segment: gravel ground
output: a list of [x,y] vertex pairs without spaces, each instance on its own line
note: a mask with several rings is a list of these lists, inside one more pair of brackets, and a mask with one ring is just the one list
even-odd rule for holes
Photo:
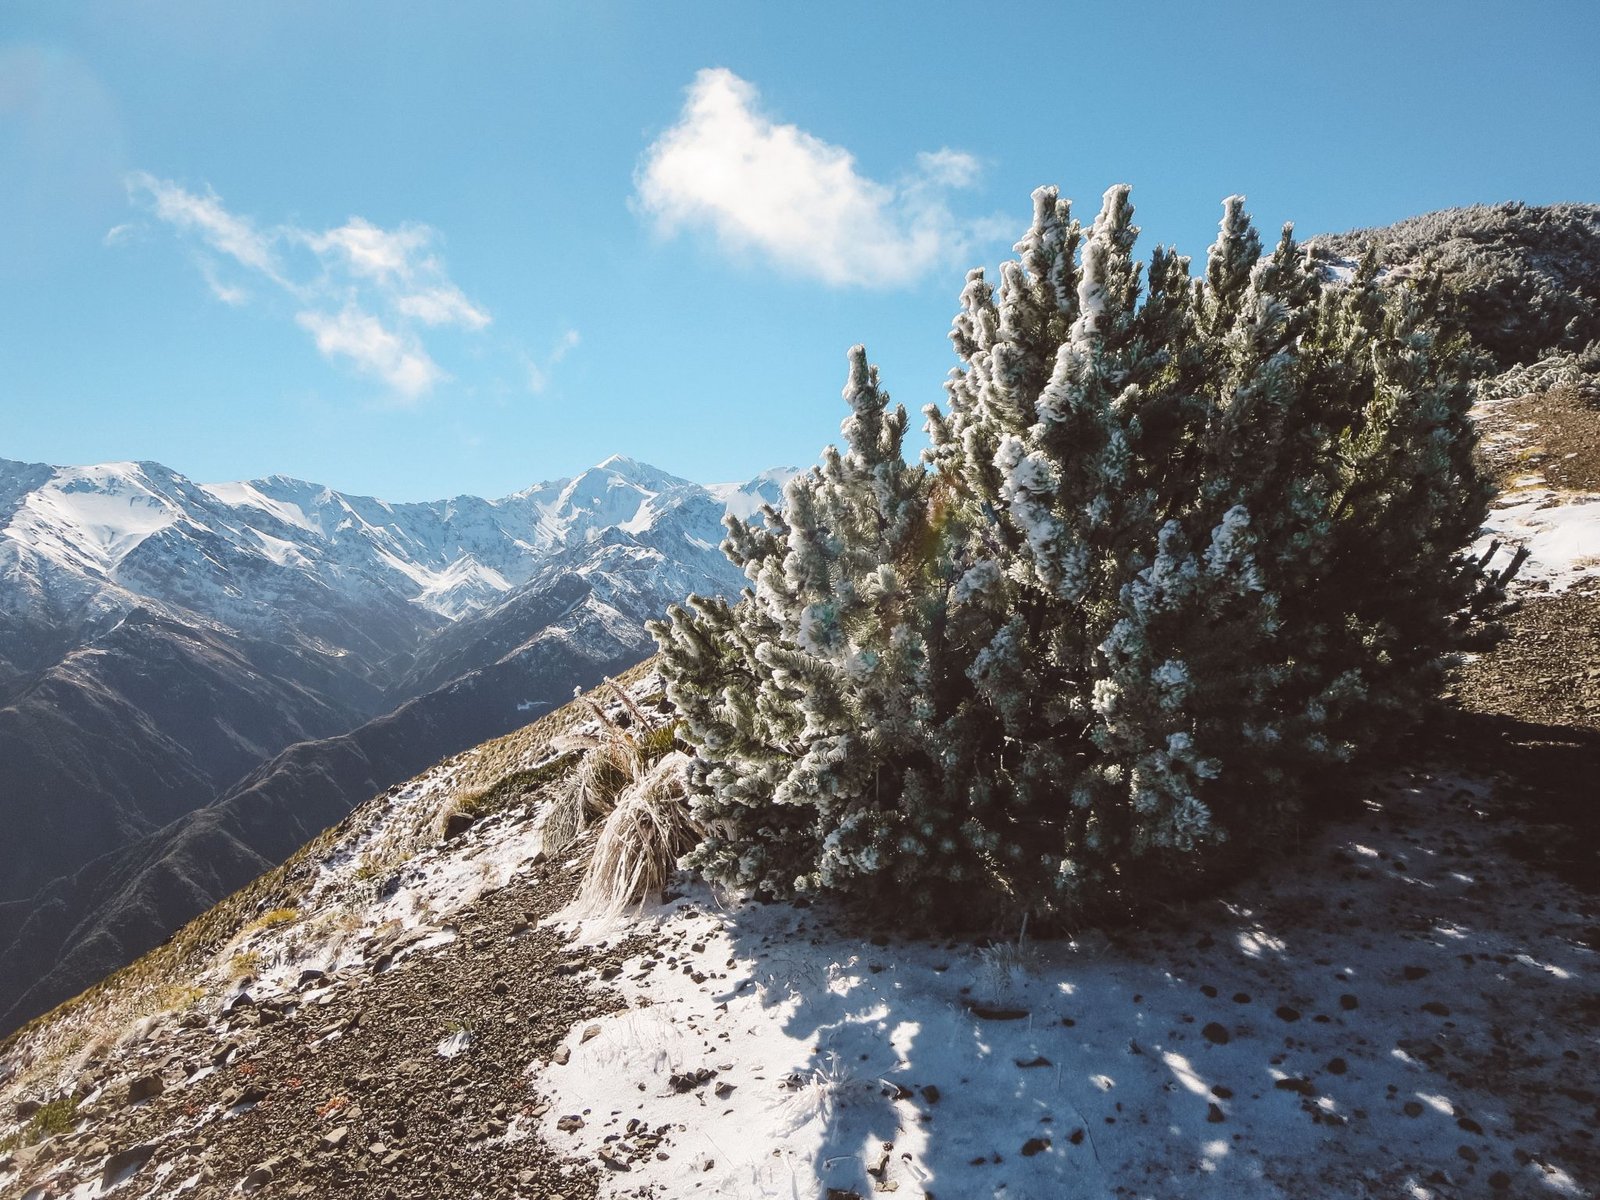
[[[541,1100],[527,1090],[522,1064],[548,1057],[575,1024],[615,1008],[617,997],[594,987],[594,977],[637,948],[572,948],[538,921],[571,899],[573,871],[540,867],[530,878],[484,897],[464,912],[455,942],[384,965],[386,949],[375,945],[367,968],[330,980],[309,980],[298,1008],[248,1005],[209,1019],[198,1013],[154,1029],[115,1063],[115,1078],[80,1112],[92,1118],[82,1130],[23,1151],[22,1185],[49,1174],[49,1183],[21,1193],[32,1200],[69,1195],[72,1185],[115,1181],[119,1154],[145,1157],[118,1195],[218,1197],[240,1193],[284,1197],[343,1197],[349,1200],[460,1197],[581,1200],[596,1195],[596,1165],[556,1153],[533,1130]],[[128,1087],[155,1073],[164,1081],[159,1095],[130,1104]],[[447,1058],[439,1049],[454,1034],[466,1048]],[[73,1158],[83,1170],[54,1170]]]

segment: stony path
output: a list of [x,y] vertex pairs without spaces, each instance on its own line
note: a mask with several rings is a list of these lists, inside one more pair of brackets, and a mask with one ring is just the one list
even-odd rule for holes
[[[126,1178],[116,1195],[219,1197],[232,1194],[388,1200],[449,1196],[581,1200],[597,1193],[593,1160],[564,1159],[532,1131],[542,1101],[526,1088],[525,1064],[546,1058],[575,1023],[615,1008],[618,1000],[595,990],[592,980],[633,948],[574,950],[537,922],[571,898],[572,872],[539,866],[517,883],[485,897],[461,914],[457,941],[429,951],[395,955],[395,944],[372,946],[367,969],[332,979],[306,979],[298,1001],[240,1004],[213,1019],[193,1012],[179,1025],[157,1027],[137,1049],[131,1085],[120,1078],[131,1063],[119,1062],[118,1079],[81,1112],[94,1118],[82,1132],[25,1151],[39,1173],[72,1158],[80,1165],[23,1194],[32,1200],[66,1195],[69,1181],[98,1184],[88,1194]],[[465,1048],[449,1057],[439,1051],[448,1039]],[[160,1092],[131,1104],[127,1097],[159,1086]]]

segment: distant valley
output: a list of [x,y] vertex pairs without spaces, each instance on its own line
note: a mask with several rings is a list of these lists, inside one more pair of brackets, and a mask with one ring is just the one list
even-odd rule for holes
[[154,462],[59,468],[0,460],[0,821],[0,1033],[96,980],[288,854],[362,800],[450,753],[511,729],[644,656],[652,646],[642,624],[688,592],[734,593],[744,581],[719,551],[722,516],[777,502],[789,471],[770,471],[745,484],[702,486],[616,456],[574,478],[545,483],[496,501],[467,497],[422,504],[390,504],[283,477],[220,485],[198,484]]

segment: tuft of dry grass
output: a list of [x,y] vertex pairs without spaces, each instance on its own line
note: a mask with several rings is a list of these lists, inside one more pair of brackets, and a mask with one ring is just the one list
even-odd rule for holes
[[679,860],[702,835],[689,807],[686,785],[687,754],[673,750],[645,770],[623,790],[602,824],[576,900],[577,909],[587,914],[613,917],[663,890]]
[[576,764],[546,789],[550,798],[540,818],[540,846],[547,855],[559,852],[596,824],[600,826],[574,908],[588,915],[616,916],[663,888],[680,858],[702,835],[688,804],[686,775],[689,757],[676,749],[676,724],[645,710],[619,682],[607,681],[614,705],[608,709],[591,696],[583,700],[592,718],[590,730],[568,732],[552,739],[551,746],[566,756],[575,756]]
[[[598,728],[594,731],[566,732],[552,739],[552,746],[565,756],[575,756],[577,765],[556,780],[549,790],[551,799],[541,821],[541,848],[550,855],[559,852],[595,821],[610,815],[622,793],[643,777],[660,753],[662,722],[649,718],[622,686],[608,679],[607,684],[631,720],[626,727],[592,697],[582,700]],[[667,725],[667,747],[671,746],[671,728]]]

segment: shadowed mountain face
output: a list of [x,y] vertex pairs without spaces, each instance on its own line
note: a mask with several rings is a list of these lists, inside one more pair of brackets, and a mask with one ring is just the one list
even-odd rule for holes
[[426,505],[390,505],[280,478],[250,484],[197,485],[152,463],[62,469],[0,461],[0,713],[0,973],[0,1033],[93,982],[292,851],[359,802],[444,756],[515,727],[650,652],[643,624],[690,591],[733,593],[743,580],[717,549],[723,515],[778,501],[784,473],[708,489],[619,457],[577,476],[493,502],[469,497]]

